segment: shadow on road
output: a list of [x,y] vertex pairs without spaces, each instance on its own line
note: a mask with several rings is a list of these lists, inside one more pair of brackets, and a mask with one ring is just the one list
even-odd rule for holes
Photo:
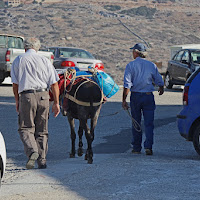
[[[125,153],[130,147],[131,139],[131,121],[128,115],[121,108],[121,102],[107,102],[103,107],[98,122],[95,132],[94,149],[93,147],[94,153],[101,154]],[[1,131],[4,136],[6,143],[8,155],[15,158],[20,160],[26,158],[21,151],[23,150],[22,146],[17,130],[18,127],[17,122],[17,114],[15,110],[15,104],[14,97],[0,97],[0,102],[4,102],[13,103],[12,105],[0,105],[1,114],[2,112],[0,123],[1,127]],[[71,146],[69,125],[66,117],[60,115],[55,119],[51,116],[49,120],[49,148],[48,159],[61,160],[67,158]],[[157,106],[157,113],[161,113],[165,114],[160,118],[156,117],[155,122],[155,129],[159,127],[165,126],[171,123],[176,122],[176,115],[181,106]],[[112,117],[108,115],[114,113],[118,111],[120,112]],[[76,122],[76,131],[78,128],[78,122]],[[169,110],[174,111],[169,114]],[[17,153],[22,155],[17,156],[16,157]],[[100,141],[95,142],[96,139]],[[83,138],[84,142],[87,141]],[[165,113],[167,109],[168,113]],[[86,149],[86,143],[85,146]]]

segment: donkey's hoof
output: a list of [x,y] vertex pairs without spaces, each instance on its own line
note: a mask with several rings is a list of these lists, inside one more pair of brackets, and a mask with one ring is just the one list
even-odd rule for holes
[[85,160],[89,159],[88,158],[88,155],[86,153],[85,155]]
[[78,155],[80,158],[83,154],[83,151],[80,147],[78,150]]
[[75,158],[75,154],[70,153],[70,158]]
[[93,163],[93,159],[91,158],[89,159],[88,160],[88,164],[92,164]]

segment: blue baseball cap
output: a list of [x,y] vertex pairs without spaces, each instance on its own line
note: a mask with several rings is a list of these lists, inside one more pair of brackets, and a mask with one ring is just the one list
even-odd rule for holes
[[143,52],[147,51],[147,50],[146,46],[142,43],[138,43],[136,44],[131,48],[129,49],[137,50]]

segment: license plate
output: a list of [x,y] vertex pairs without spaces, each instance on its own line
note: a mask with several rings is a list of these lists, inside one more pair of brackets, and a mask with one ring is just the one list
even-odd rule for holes
[[92,65],[92,63],[86,63],[88,64],[84,63],[77,63],[77,67],[81,70],[85,70],[89,68],[87,67]]

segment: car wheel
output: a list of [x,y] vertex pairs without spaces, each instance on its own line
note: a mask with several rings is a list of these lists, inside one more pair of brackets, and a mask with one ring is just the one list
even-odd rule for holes
[[193,137],[193,145],[197,153],[200,155],[200,125],[199,125],[197,126],[196,126]]
[[5,79],[6,78],[2,78],[1,80],[0,78],[0,84],[2,84]]
[[165,80],[165,84],[166,88],[171,89],[173,86],[173,84],[170,77],[169,72],[167,75],[166,73]]
[[0,170],[0,188],[1,186],[1,168]]

